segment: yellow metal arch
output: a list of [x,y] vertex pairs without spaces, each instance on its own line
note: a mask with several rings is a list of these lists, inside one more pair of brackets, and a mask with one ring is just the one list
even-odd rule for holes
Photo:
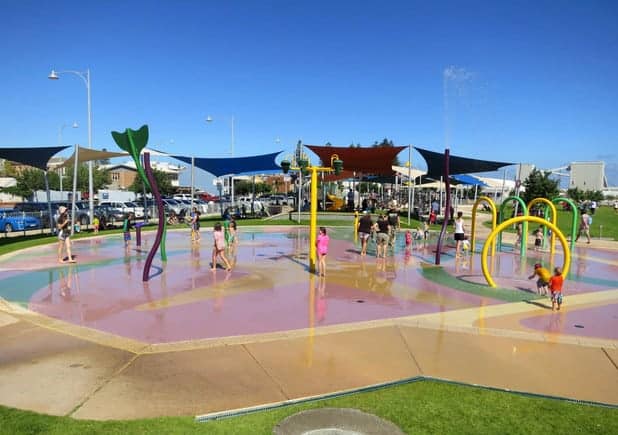
[[541,218],[533,216],[517,216],[519,217],[512,218],[502,223],[495,228],[486,240],[481,253],[481,265],[483,274],[489,286],[493,287],[497,287],[488,271],[487,262],[487,255],[490,245],[498,234],[509,226],[521,222],[533,222],[546,225],[552,230],[552,233],[557,235],[561,243],[563,249],[564,259],[562,270],[563,276],[567,276],[570,268],[571,256],[567,241],[560,229],[554,224]]
[[[557,225],[557,213],[555,205],[549,199],[539,197],[532,200],[528,203],[528,210],[531,210],[532,206],[538,203],[544,203],[550,207],[552,214],[552,219],[551,221],[554,226]],[[553,229],[552,234],[550,240],[550,255],[553,255],[555,250],[555,237]],[[546,224],[542,223],[544,225]]]
[[[470,242],[470,252],[473,253],[475,252],[475,240],[476,218],[477,208],[482,202],[486,202],[489,206],[491,210],[492,216],[492,231],[496,228],[497,222],[497,213],[495,204],[493,200],[486,196],[480,196],[475,202],[472,209],[471,239]],[[495,241],[492,245],[492,256],[495,255]]]

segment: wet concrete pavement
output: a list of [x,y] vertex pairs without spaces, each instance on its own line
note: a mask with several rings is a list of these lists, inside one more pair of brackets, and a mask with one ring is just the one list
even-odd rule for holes
[[[188,231],[171,232],[168,236],[168,261],[161,274],[144,285],[140,277],[146,253],[132,249],[125,251],[119,236],[76,241],[77,266],[55,264],[54,246],[37,247],[0,258],[0,379],[0,404],[53,414],[96,419],[152,417],[163,415],[194,415],[340,391],[420,375],[571,398],[618,404],[618,274],[618,253],[612,245],[597,247],[593,244],[576,252],[572,274],[565,283],[565,302],[560,313],[550,311],[548,298],[535,299],[534,282],[525,279],[535,261],[552,262],[547,253],[531,253],[523,262],[511,252],[500,253],[494,261],[494,276],[501,289],[489,290],[482,279],[478,257],[455,260],[448,245],[439,273],[434,272],[432,243],[416,245],[408,251],[401,245],[387,259],[361,258],[348,228],[332,228],[327,277],[312,276],[307,269],[307,233],[300,228],[262,227],[253,230],[242,228],[233,272],[210,271],[210,239],[205,233],[200,246],[191,246]],[[152,236],[146,234],[144,250]],[[562,263],[558,254],[552,264]]]

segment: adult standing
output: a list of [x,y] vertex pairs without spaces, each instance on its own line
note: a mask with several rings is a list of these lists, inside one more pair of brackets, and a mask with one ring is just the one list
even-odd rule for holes
[[440,205],[438,201],[434,198],[431,203],[431,207],[430,212],[436,213],[435,214],[436,216],[439,215],[440,207]]
[[354,211],[355,205],[355,194],[352,188],[350,188],[348,193],[347,196],[347,207],[348,211]]
[[465,230],[463,216],[463,214],[460,210],[457,214],[457,218],[455,219],[454,224],[455,228],[454,237],[456,244],[456,257],[461,257],[461,249],[462,243],[465,239]]
[[587,242],[589,245],[591,241],[590,236],[590,224],[592,223],[592,219],[585,210],[581,215],[580,219],[580,223],[579,227],[578,234],[575,240],[577,242],[582,234],[583,233],[587,238]]
[[592,200],[590,206],[590,214],[593,215],[594,215],[597,207],[597,202],[596,200]]
[[396,234],[400,229],[400,220],[399,213],[397,208],[393,206],[389,209],[388,213],[389,235],[389,243],[390,247],[394,250],[396,238]]
[[364,210],[363,214],[358,223],[357,232],[361,242],[361,251],[360,255],[362,256],[366,255],[368,240],[371,234],[372,229],[373,225],[374,225],[369,212],[365,211]]
[[[71,253],[70,226],[71,222],[69,218],[67,208],[64,206],[60,206],[58,210],[60,212],[56,222],[58,233],[58,261],[61,263],[67,262],[74,263],[75,261]],[[66,258],[63,254],[63,251],[66,251]]]
[[379,218],[376,224],[377,228],[377,257],[380,258],[380,257],[385,258],[386,256],[389,237],[389,225],[386,217],[383,213]]

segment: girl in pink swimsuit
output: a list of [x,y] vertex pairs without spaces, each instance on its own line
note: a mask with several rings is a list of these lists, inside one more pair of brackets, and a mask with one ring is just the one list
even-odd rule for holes
[[329,241],[329,237],[326,233],[326,227],[320,227],[319,232],[316,243],[318,256],[318,272],[320,276],[325,276],[326,268],[326,257],[328,250]]
[[216,271],[217,267],[217,257],[221,258],[224,264],[227,271],[231,271],[232,268],[230,264],[225,255],[225,239],[221,224],[217,222],[214,227],[213,235],[214,243],[212,254],[212,271]]

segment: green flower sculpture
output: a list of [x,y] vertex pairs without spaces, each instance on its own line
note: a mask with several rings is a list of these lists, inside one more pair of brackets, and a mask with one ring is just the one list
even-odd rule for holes
[[137,130],[133,130],[128,127],[123,134],[112,130],[112,136],[117,145],[123,150],[129,153],[132,157],[136,165],[137,170],[145,186],[151,187],[150,186],[143,167],[141,163],[140,155],[142,150],[145,148],[149,137],[148,125],[144,125]]
[[[127,128],[124,133],[113,131],[111,133],[114,140],[119,147],[131,155],[135,163],[138,172],[144,184],[153,192],[155,191],[152,187],[147,176],[140,157],[142,151],[146,146],[149,136],[149,130],[147,125],[144,125],[137,130]],[[159,223],[158,228],[158,234],[160,235],[161,245],[160,243],[162,261],[167,261],[166,248],[165,244],[166,236],[166,222],[164,217]],[[156,198],[159,209],[163,210],[162,202],[160,204],[160,198]],[[145,270],[151,268],[148,261]]]

